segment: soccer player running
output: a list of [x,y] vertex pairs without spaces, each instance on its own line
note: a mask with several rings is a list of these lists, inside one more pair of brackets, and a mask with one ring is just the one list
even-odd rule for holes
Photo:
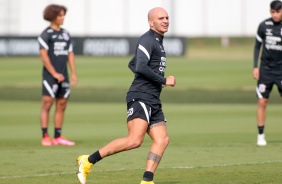
[[88,175],[92,166],[103,158],[120,152],[129,150],[140,147],[147,132],[153,142],[147,157],[146,167],[141,184],[154,184],[153,181],[154,174],[161,160],[163,154],[169,142],[166,126],[166,120],[163,113],[160,98],[160,94],[164,86],[175,86],[176,82],[175,77],[171,76],[164,78],[164,74],[166,67],[166,54],[163,45],[163,40],[164,34],[168,31],[169,23],[169,17],[167,12],[163,8],[157,7],[150,10],[148,14],[148,22],[151,29],[148,31],[139,38],[136,50],[135,55],[129,63],[129,67],[135,75],[134,79],[130,87],[126,97],[127,103],[127,118],[128,136],[114,140],[98,150],[91,155],[82,155],[77,158],[77,162],[79,166],[77,174],[80,183],[85,184],[87,175]]
[[[71,71],[71,83],[74,87],[77,83],[77,77],[74,59],[74,54],[70,34],[64,29],[60,27],[63,23],[67,9],[63,6],[52,4],[45,8],[43,15],[44,19],[50,22],[50,26],[45,29],[38,38],[40,49],[40,56],[43,63],[42,99],[42,104],[40,117],[42,132],[42,146],[63,145],[71,146],[75,145],[75,142],[70,141],[61,135],[62,125],[63,127],[64,114],[70,93],[69,77],[68,76],[67,63],[69,64]],[[54,100],[56,104],[54,115],[54,127],[55,129],[54,138],[51,140],[48,134],[49,113]]]
[[[258,98],[257,117],[258,134],[257,139],[257,146],[263,146],[267,145],[264,132],[264,128],[266,117],[266,109],[270,93],[274,84],[277,85],[280,96],[282,96],[282,21],[282,2],[278,0],[270,2],[270,11],[271,17],[261,22],[258,28],[254,50],[254,60],[253,77],[257,82],[256,93]],[[261,57],[260,67],[258,69],[258,60],[260,52],[260,48],[263,44],[263,47]]]

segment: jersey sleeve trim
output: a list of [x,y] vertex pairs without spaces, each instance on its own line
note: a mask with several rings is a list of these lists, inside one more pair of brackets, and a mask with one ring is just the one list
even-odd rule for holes
[[257,41],[261,42],[261,44],[263,40],[257,33],[256,37]]
[[73,51],[73,46],[74,45],[70,44],[68,51],[71,52]]
[[41,45],[47,50],[49,50],[49,47],[47,43],[40,37],[38,37],[38,40]]
[[143,52],[148,58],[150,61],[150,56],[148,52],[145,48],[145,47],[139,44],[138,48],[142,51],[143,51]]

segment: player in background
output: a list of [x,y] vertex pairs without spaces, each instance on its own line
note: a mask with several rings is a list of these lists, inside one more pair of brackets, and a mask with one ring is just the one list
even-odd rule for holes
[[[257,145],[262,146],[268,145],[265,138],[264,130],[266,118],[266,111],[268,100],[274,84],[278,87],[278,91],[282,97],[282,21],[282,2],[278,0],[270,2],[270,10],[271,18],[269,18],[260,23],[258,28],[254,50],[254,60],[253,77],[257,82],[256,93],[258,98],[257,115],[257,124],[258,128]],[[263,46],[261,56],[260,66],[258,69],[258,59],[260,54],[260,50],[261,46]]]
[[[43,63],[42,84],[42,103],[40,117],[42,132],[42,146],[63,145],[71,146],[75,145],[75,142],[70,141],[61,135],[64,118],[64,114],[70,93],[70,88],[67,65],[68,62],[71,72],[71,85],[74,86],[77,84],[77,77],[74,59],[74,54],[70,34],[64,29],[60,27],[64,23],[64,19],[68,8],[59,5],[51,4],[45,8],[43,15],[44,19],[50,22],[50,26],[45,29],[38,38],[40,49],[40,57]],[[48,134],[49,112],[54,101],[56,103],[54,115],[54,138],[51,140]]]
[[145,138],[146,133],[151,137],[152,143],[150,150],[147,156],[146,167],[141,184],[153,184],[153,180],[154,174],[160,162],[164,152],[169,142],[166,126],[166,120],[162,110],[162,105],[160,99],[160,95],[163,87],[168,86],[175,86],[176,82],[174,76],[164,77],[164,73],[166,68],[166,54],[163,45],[163,41],[164,33],[168,32],[169,22],[169,18],[167,12],[162,8],[158,7],[150,10],[148,14],[148,22],[151,29],[148,31],[139,38],[136,50],[135,55],[129,63],[129,67],[135,76],[127,94],[127,120],[128,136],[114,140],[98,150],[91,155],[82,155],[77,158],[77,160],[79,167],[77,174],[80,183],[85,184],[87,175],[88,175],[93,164],[108,156],[124,151],[126,151],[140,147]]

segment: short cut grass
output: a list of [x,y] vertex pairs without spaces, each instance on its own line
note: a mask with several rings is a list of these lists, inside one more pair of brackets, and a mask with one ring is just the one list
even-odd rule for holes
[[62,10],[63,10],[66,15],[67,9],[65,6],[53,4],[51,4],[49,5],[44,9],[44,13],[43,14],[44,20],[50,21],[50,22],[55,20],[58,15],[59,15]]

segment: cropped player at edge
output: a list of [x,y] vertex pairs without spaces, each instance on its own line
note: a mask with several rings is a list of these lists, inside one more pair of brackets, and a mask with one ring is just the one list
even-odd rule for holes
[[[265,138],[264,129],[266,118],[266,109],[269,97],[273,87],[273,85],[277,85],[281,98],[282,96],[282,20],[282,2],[277,0],[271,2],[270,7],[270,11],[271,17],[261,22],[258,28],[254,50],[254,60],[253,77],[257,82],[256,93],[258,98],[257,117],[258,134],[257,139],[257,146],[264,146],[268,144]],[[261,46],[263,46],[261,57],[260,67],[258,69],[258,60]]]
[[[73,46],[72,46],[70,34],[64,29],[60,27],[63,24],[65,15],[67,11],[66,7],[58,5],[52,4],[45,8],[44,13],[44,19],[50,22],[50,26],[45,29],[38,38],[40,49],[40,56],[43,63],[42,98],[42,102],[40,118],[42,133],[42,140],[41,142],[43,146],[60,145],[72,146],[76,143],[68,140],[61,135],[64,117],[64,114],[71,90],[70,87],[67,67],[67,63],[69,64],[71,71],[71,83],[74,87],[77,83],[77,77],[74,59]],[[49,113],[52,105],[55,100],[56,104],[54,115],[54,138],[51,140],[48,133]]]
[[160,99],[160,95],[163,87],[168,86],[175,86],[176,82],[174,76],[164,77],[164,73],[166,68],[166,54],[163,45],[163,41],[164,33],[168,32],[169,22],[169,18],[167,12],[162,8],[158,7],[150,10],[148,14],[148,22],[151,29],[141,36],[138,41],[135,55],[129,63],[129,67],[134,74],[134,79],[130,87],[126,97],[127,105],[127,120],[128,136],[114,140],[98,150],[91,155],[82,155],[77,158],[77,162],[79,166],[77,174],[80,183],[85,184],[87,175],[89,174],[91,167],[99,161],[108,156],[121,152],[126,151],[140,147],[147,132],[153,142],[147,156],[146,167],[141,183],[142,184],[154,184],[153,180],[155,172],[162,158],[164,152],[169,142],[166,126],[166,120],[162,110],[162,105]]

